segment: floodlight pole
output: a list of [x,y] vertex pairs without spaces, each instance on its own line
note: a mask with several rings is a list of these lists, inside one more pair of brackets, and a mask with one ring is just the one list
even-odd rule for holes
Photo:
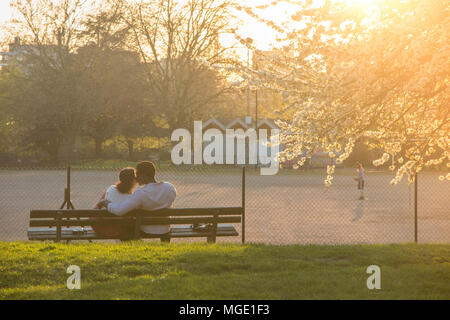
[[[249,37],[248,36],[245,40],[245,45],[247,49],[247,68],[250,69],[250,47],[253,42],[253,39]],[[250,116],[250,82],[248,82],[247,85],[247,116]]]
[[[248,82],[247,87],[247,115],[250,115],[250,85]],[[250,68],[250,50],[247,46],[247,67]]]
[[415,189],[414,198],[414,239],[415,243],[418,243],[418,175],[416,171],[414,181],[414,191]]
[[[258,126],[258,87],[256,87],[255,92],[255,129],[258,143],[258,147],[256,151],[257,155],[257,157],[255,169],[258,169],[259,163],[259,144],[261,143],[260,140]],[[257,65],[257,61],[255,57],[253,59],[253,67],[256,71],[258,67]]]
[[258,126],[258,91],[256,88],[255,93],[255,130],[257,138],[258,143],[258,147],[256,151],[256,164],[255,169],[258,169],[259,163],[259,144],[261,143],[260,140]]
[[246,177],[246,173],[245,168],[246,170],[245,164],[242,168],[242,216],[241,229],[242,227],[241,233],[242,239],[242,243],[245,243],[245,201]]

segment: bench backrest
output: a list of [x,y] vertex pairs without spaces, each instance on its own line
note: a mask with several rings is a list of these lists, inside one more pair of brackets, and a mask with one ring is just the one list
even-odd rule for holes
[[57,227],[57,238],[60,237],[62,227],[80,227],[100,225],[111,225],[134,226],[136,237],[138,237],[138,231],[141,225],[175,225],[198,224],[212,223],[214,230],[219,223],[241,223],[244,210],[242,207],[221,207],[217,208],[173,208],[154,211],[137,210],[129,213],[127,215],[118,217],[104,210],[30,210],[30,227]]

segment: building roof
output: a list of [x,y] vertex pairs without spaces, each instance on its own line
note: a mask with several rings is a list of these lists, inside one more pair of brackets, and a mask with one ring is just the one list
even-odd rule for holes
[[211,125],[215,125],[220,129],[224,131],[226,130],[225,124],[224,126],[223,123],[215,118],[210,118],[210,119],[203,123],[202,127],[203,131],[204,129]]
[[[225,131],[227,129],[231,129],[237,125],[244,129],[254,128],[254,122],[247,124],[244,118],[224,119],[218,119],[213,117],[204,122],[203,121],[202,129],[204,130],[213,125],[214,125],[221,130]],[[275,120],[271,119],[258,119],[258,128],[265,126],[269,127],[271,129],[276,129],[279,127],[275,124]]]
[[279,127],[275,124],[275,120],[271,119],[259,119],[258,122],[258,128],[264,126],[262,125],[266,125],[270,128],[272,129],[276,129]]
[[250,127],[246,124],[245,120],[239,119],[241,118],[237,118],[235,119],[226,125],[226,128],[229,129],[233,127],[238,124],[239,124],[242,128],[247,129]]

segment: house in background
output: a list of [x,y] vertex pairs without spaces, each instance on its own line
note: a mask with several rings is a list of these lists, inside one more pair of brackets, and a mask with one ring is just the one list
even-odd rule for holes
[[211,118],[205,122],[203,122],[202,126],[202,130],[203,132],[209,129],[217,129],[221,131],[223,133],[225,133],[226,129],[226,127],[221,121],[214,118]]
[[[203,135],[209,129],[218,129],[222,134],[223,142],[222,140],[223,149],[215,152],[220,152],[219,156],[213,153],[213,155],[222,158],[225,165],[226,163],[226,137],[225,137],[227,129],[237,130],[241,129],[245,132],[249,129],[255,129],[255,123],[249,118],[220,119],[210,118],[202,124]],[[245,162],[249,164],[249,148],[250,148],[248,140],[242,141],[238,139],[235,139],[234,150],[234,163],[237,164],[237,156],[238,150],[244,149],[246,155]],[[272,130],[278,128],[273,120],[269,119],[262,119],[258,121],[257,134],[260,129],[267,129],[267,139],[272,135]],[[203,150],[204,150],[214,141],[203,141]],[[271,156],[269,148],[268,152],[268,156]],[[243,142],[245,146],[241,146]],[[257,153],[259,152],[257,148]],[[259,138],[258,133],[257,136]]]
[[0,52],[1,59],[0,64],[1,69],[15,65],[20,67],[23,71],[27,72],[28,68],[36,64],[37,59],[43,59],[49,63],[54,65],[59,64],[61,60],[60,57],[63,54],[69,54],[65,46],[49,45],[43,45],[39,46],[34,44],[24,44],[19,37],[16,37],[14,42],[10,43],[9,46],[8,51]]
[[[218,129],[223,135],[223,150],[216,151],[221,153],[218,156],[222,158],[225,165],[226,163],[226,146],[225,135],[227,129],[232,129],[234,130],[241,129],[245,132],[250,128],[255,128],[255,123],[251,121],[251,119],[238,118],[232,119],[221,119],[211,118],[202,123],[202,129],[204,134],[209,129]],[[336,164],[335,160],[329,157],[328,153],[324,152],[316,152],[311,157],[304,167],[317,168],[323,168],[329,165],[334,165],[337,167],[343,167],[343,164]],[[279,128],[273,119],[260,119],[257,124],[258,130],[257,132],[262,129],[266,129],[268,139],[272,134],[272,130]],[[240,148],[244,148],[246,153],[245,162],[249,164],[249,148],[248,139],[246,139],[243,146],[239,145],[239,140],[235,140],[234,151],[234,163],[237,164],[237,153]],[[283,163],[283,168],[292,168],[302,156],[300,156],[294,159]],[[203,151],[206,147],[214,141],[203,141]],[[271,155],[268,149],[268,156],[272,156]],[[337,152],[338,157],[342,152]],[[281,145],[281,150],[283,149],[283,145]],[[305,152],[303,156],[307,156]]]

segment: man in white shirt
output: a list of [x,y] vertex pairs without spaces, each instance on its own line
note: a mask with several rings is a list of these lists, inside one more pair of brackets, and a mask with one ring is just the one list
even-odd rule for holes
[[[98,203],[98,207],[101,208],[106,207],[109,212],[119,216],[125,215],[127,213],[137,209],[141,209],[150,211],[172,207],[176,196],[176,190],[173,185],[167,182],[157,182],[155,179],[156,169],[153,163],[149,161],[143,161],[136,166],[136,179],[141,187],[128,199],[119,203],[112,203],[108,200],[104,200]],[[144,225],[140,227],[144,233],[151,234],[164,235],[170,231],[170,225],[158,225],[152,226]]]

